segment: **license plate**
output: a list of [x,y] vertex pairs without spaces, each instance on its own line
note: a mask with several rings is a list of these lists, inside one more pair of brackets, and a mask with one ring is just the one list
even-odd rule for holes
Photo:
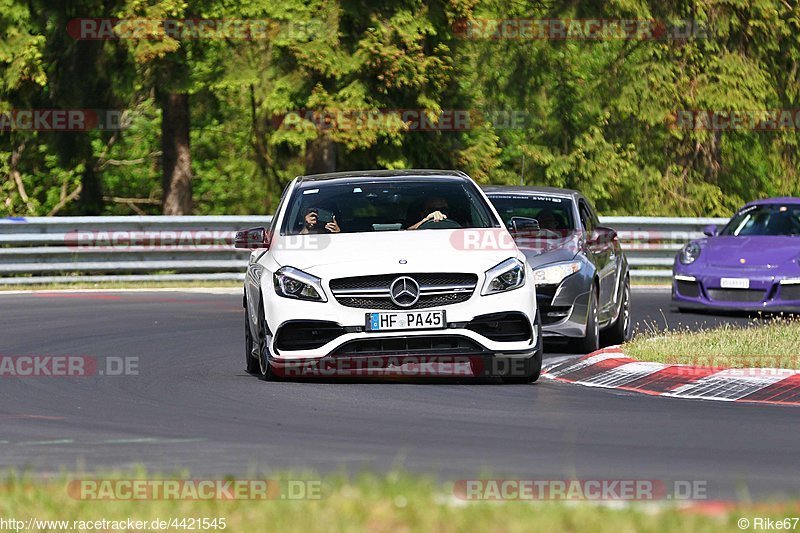
[[446,327],[445,310],[435,310],[433,311],[383,312],[369,313],[366,314],[366,331],[374,331],[410,330],[425,329],[442,329]]
[[726,289],[749,289],[750,285],[750,280],[743,278],[721,278],[720,283],[720,287]]

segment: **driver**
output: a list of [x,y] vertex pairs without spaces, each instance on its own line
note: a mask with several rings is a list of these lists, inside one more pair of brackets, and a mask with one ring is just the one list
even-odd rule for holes
[[418,212],[419,221],[408,227],[407,230],[415,230],[428,221],[440,222],[448,218],[447,214],[449,210],[446,200],[440,197],[435,196],[427,198]]
[[319,226],[319,208],[315,207],[308,207],[304,216],[304,222],[303,229],[298,233],[302,235],[307,234],[339,233],[341,230],[336,221],[335,215],[333,215],[332,220],[323,227]]
[[556,230],[558,223],[555,214],[552,210],[548,209],[544,209],[536,215],[536,220],[538,221],[540,229],[551,230]]

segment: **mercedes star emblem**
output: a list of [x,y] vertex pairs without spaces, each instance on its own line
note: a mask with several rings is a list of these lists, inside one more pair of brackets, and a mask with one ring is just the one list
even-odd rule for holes
[[412,278],[407,276],[395,278],[390,287],[390,297],[392,302],[401,307],[411,307],[419,301],[420,291],[418,283]]

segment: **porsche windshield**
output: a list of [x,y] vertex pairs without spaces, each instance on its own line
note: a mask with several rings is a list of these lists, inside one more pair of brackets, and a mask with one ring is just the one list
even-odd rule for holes
[[749,207],[735,215],[719,234],[725,236],[800,236],[800,204],[768,204]]
[[355,233],[364,232],[495,227],[499,225],[480,194],[471,184],[460,180],[431,180],[385,179],[332,181],[319,180],[302,183],[294,192],[284,218],[282,234],[321,233]]

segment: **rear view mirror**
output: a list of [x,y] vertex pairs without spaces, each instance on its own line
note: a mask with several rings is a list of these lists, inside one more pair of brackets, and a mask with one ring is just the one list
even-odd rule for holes
[[707,236],[712,237],[716,236],[718,231],[717,227],[714,223],[703,228],[703,234]]
[[269,240],[267,230],[263,227],[256,227],[239,231],[236,233],[235,238],[234,247],[241,249],[248,249],[269,248]]
[[510,219],[511,230],[515,232],[532,231],[537,231],[541,229],[539,223],[536,219],[525,217],[517,217],[515,216]]

